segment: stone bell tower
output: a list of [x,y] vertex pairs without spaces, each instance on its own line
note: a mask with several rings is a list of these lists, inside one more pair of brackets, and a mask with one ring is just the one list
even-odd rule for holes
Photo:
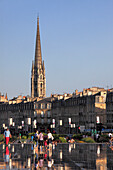
[[43,98],[46,97],[46,83],[45,70],[44,61],[42,62],[41,46],[40,38],[39,23],[39,16],[37,19],[37,31],[36,40],[35,55],[35,59],[32,63],[31,78],[31,96],[32,98],[37,97]]

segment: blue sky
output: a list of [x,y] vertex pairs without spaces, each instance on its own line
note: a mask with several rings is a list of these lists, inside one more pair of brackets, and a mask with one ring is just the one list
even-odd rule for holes
[[30,95],[31,81],[31,72],[32,60],[34,60],[36,36],[37,16],[39,15],[42,56],[45,62],[46,76],[47,90],[46,92],[48,97],[52,93],[73,93],[77,88],[80,92],[83,88],[87,88],[95,86],[107,88],[107,85],[109,88],[113,87],[113,0],[91,0],[64,0],[19,0],[0,0],[0,92],[4,95],[7,91],[8,98],[12,98],[21,94],[24,95]]

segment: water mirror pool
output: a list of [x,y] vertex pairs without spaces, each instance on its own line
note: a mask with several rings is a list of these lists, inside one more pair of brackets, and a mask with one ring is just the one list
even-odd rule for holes
[[37,169],[42,169],[46,170],[46,169],[67,170],[75,169],[78,170],[95,170],[93,169],[102,170],[112,170],[113,168],[113,147],[107,144],[79,144],[73,143],[75,144],[62,144],[52,145],[52,148],[48,149],[47,151],[43,150],[36,149],[33,144],[8,144],[10,145],[6,146],[3,144],[0,145],[0,169],[9,169],[13,170],[20,169],[28,169],[32,170]]

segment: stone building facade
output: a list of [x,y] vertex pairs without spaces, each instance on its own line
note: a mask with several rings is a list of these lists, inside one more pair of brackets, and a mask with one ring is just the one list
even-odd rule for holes
[[0,104],[0,127],[2,131],[7,127],[8,127],[15,133],[16,133],[20,130],[27,131],[32,131],[32,128],[31,123],[30,125],[28,121],[30,117],[31,122],[34,118],[34,103],[32,102],[20,102],[22,103],[10,104]]
[[50,129],[51,128],[51,124],[52,120],[51,113],[52,102],[55,100],[57,100],[57,98],[51,97],[47,97],[49,98],[45,98],[43,99],[38,101],[34,101],[34,113],[35,113],[34,115],[36,119],[36,127],[40,130],[47,133],[47,129]]
[[107,128],[109,129],[113,129],[113,89],[110,93],[110,91],[108,91],[106,102],[106,109],[107,123]]
[[35,61],[32,62],[31,78],[31,96],[32,98],[37,97],[42,97],[40,98],[46,97],[46,84],[45,69],[44,61],[42,61],[41,47],[40,38],[39,23],[39,19],[38,17],[37,24],[37,30],[36,41],[35,56]]
[[[62,99],[63,100],[54,101],[52,104],[52,119],[54,119],[55,125],[55,127],[54,127],[57,133],[66,133],[66,134],[78,132],[79,130],[79,128],[84,129],[96,129],[97,124],[100,123],[102,123],[106,128],[106,90],[98,92],[93,95],[90,95],[74,96],[66,100]],[[99,122],[96,121],[98,120]]]
[[0,106],[0,128],[2,133],[6,127],[9,127],[10,129],[13,133],[17,133],[20,131],[24,133],[29,132],[27,131],[32,132],[36,130],[36,129],[41,130],[44,132],[47,132],[47,129],[50,128],[51,122],[51,109],[52,101],[55,100],[56,100],[56,98],[50,97],[51,98],[47,98],[41,99],[37,98],[33,101],[30,101],[26,99],[23,99],[23,101],[19,103],[10,104],[8,103],[1,103]]

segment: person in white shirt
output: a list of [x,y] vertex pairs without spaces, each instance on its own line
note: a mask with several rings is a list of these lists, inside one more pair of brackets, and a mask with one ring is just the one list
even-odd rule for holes
[[111,140],[112,134],[113,133],[109,133],[108,135]]
[[41,131],[40,131],[39,135],[39,139],[40,151],[42,150],[43,143],[44,137]]
[[50,148],[51,150],[53,137],[50,131],[48,131],[48,138],[49,150]]
[[48,144],[52,143],[52,135],[50,131],[48,131]]

